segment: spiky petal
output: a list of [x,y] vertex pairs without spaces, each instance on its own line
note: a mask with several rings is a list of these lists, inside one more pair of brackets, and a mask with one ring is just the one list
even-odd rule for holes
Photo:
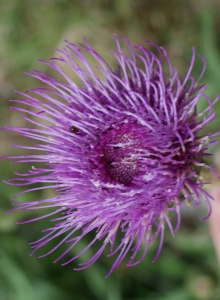
[[[38,155],[10,156],[18,163],[31,163],[35,165],[27,174],[17,174],[17,178],[10,179],[7,183],[20,186],[43,183],[43,187],[27,189],[19,194],[46,188],[52,188],[57,192],[55,197],[39,201],[15,203],[17,209],[25,210],[54,208],[54,212],[42,217],[47,217],[60,213],[60,217],[53,219],[56,225],[44,231],[45,235],[38,241],[31,243],[35,251],[56,237],[62,236],[60,243],[45,255],[54,252],[64,241],[70,245],[65,252],[56,259],[57,262],[76,245],[88,232],[95,231],[95,237],[87,247],[77,255],[63,264],[65,265],[76,259],[98,240],[101,245],[99,251],[85,263],[81,263],[79,269],[84,269],[94,263],[110,243],[110,255],[118,254],[109,274],[120,264],[128,252],[132,253],[128,265],[132,266],[143,260],[151,243],[160,235],[159,246],[155,258],[159,255],[163,242],[166,224],[173,236],[180,226],[180,207],[188,202],[199,206],[202,194],[210,208],[209,200],[211,196],[203,189],[204,184],[200,179],[199,175],[201,167],[211,168],[204,163],[210,139],[214,134],[199,137],[200,130],[216,117],[213,107],[219,97],[212,102],[204,93],[206,86],[198,84],[205,70],[205,60],[202,56],[204,67],[198,80],[194,79],[191,74],[195,58],[195,49],[192,50],[192,59],[185,77],[181,78],[173,67],[166,51],[149,42],[149,46],[154,46],[159,56],[140,45],[133,47],[128,40],[122,37],[132,53],[130,58],[124,55],[116,36],[117,50],[111,51],[119,65],[118,70],[112,70],[104,59],[84,40],[84,45],[77,46],[67,41],[65,48],[59,51],[60,57],[54,58],[49,62],[42,61],[63,76],[63,80],[59,81],[38,71],[28,74],[45,83],[47,87],[33,89],[21,94],[25,99],[13,101],[24,105],[24,108],[18,107],[11,109],[24,113],[23,118],[36,126],[35,128],[5,128],[17,132],[21,135],[39,141],[34,147],[14,145],[14,147],[40,151]],[[82,82],[82,86],[77,86],[61,67],[60,63],[69,68]],[[201,97],[207,101],[208,107],[204,112],[197,114],[196,107]],[[94,57],[98,65],[95,72],[87,60],[87,54]],[[178,218],[176,229],[171,223],[169,214],[175,210]],[[169,75],[165,76],[162,60],[168,65]],[[115,236],[120,231],[124,236],[118,241]],[[22,223],[27,223],[43,218],[39,217]],[[44,162],[44,168],[37,165]]]

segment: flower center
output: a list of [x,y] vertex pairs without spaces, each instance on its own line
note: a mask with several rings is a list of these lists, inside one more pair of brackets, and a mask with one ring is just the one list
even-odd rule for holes
[[111,127],[100,135],[99,142],[95,148],[96,155],[96,160],[95,164],[98,168],[99,172],[103,179],[108,181],[110,179],[120,183],[127,184],[131,182],[134,176],[138,170],[138,155],[137,150],[141,148],[141,129],[139,125],[135,124],[124,123],[119,125]]

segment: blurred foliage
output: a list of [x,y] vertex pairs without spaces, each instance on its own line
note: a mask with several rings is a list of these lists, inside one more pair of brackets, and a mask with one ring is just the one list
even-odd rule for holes
[[[62,46],[64,38],[76,43],[81,42],[84,37],[111,62],[110,49],[114,49],[113,32],[128,37],[133,44],[151,40],[166,48],[174,64],[184,76],[190,61],[192,46],[207,58],[207,70],[202,81],[209,86],[208,94],[213,99],[219,91],[220,65],[220,18],[220,1],[177,0],[81,0],[0,0],[0,88],[1,108],[0,115],[1,125],[25,126],[24,121],[15,114],[9,114],[9,99],[15,98],[14,90],[26,90],[40,84],[32,78],[21,74],[36,68],[48,73],[46,66],[38,63],[35,58],[48,59],[54,55],[53,48]],[[54,299],[106,300],[142,300],[146,299],[167,300],[220,300],[219,273],[213,248],[209,237],[207,224],[199,221],[197,210],[183,216],[182,227],[173,239],[167,230],[163,250],[158,260],[153,265],[152,261],[157,245],[152,245],[144,261],[136,267],[128,268],[125,261],[108,279],[104,279],[113,261],[104,254],[93,266],[86,270],[77,273],[72,270],[78,261],[64,267],[51,262],[64,251],[66,244],[53,254],[40,260],[35,253],[31,258],[29,243],[41,237],[41,230],[49,226],[49,219],[27,225],[19,226],[14,223],[36,216],[39,212],[24,213],[16,212],[4,215],[4,211],[11,209],[10,199],[23,189],[16,187],[10,187],[0,182],[1,205],[0,212],[0,300]],[[16,152],[9,145],[17,142],[22,143],[21,138],[11,132],[1,131],[0,155]],[[10,165],[7,161],[2,163],[0,176],[2,180],[12,177],[13,171],[24,172],[25,165]],[[25,194],[20,197],[20,201],[26,201],[31,197],[35,199],[42,199],[48,196],[49,191],[40,191],[31,195]],[[198,57],[193,73],[198,76],[203,63]],[[70,254],[77,253],[89,240],[89,235]],[[218,119],[207,129],[214,132],[220,128]],[[84,260],[96,250],[95,246],[85,253]],[[206,105],[201,99],[198,109],[202,110]],[[219,117],[220,114],[220,104],[215,107]],[[52,241],[50,247],[54,246],[57,241]]]

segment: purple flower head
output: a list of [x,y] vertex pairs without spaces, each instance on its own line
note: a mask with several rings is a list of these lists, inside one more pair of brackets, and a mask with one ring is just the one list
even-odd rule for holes
[[[34,147],[15,145],[15,147],[40,151],[38,155],[10,156],[18,163],[30,163],[34,164],[27,174],[15,174],[19,177],[11,179],[6,183],[21,186],[44,183],[44,186],[27,189],[20,194],[44,188],[53,188],[57,194],[53,198],[29,202],[18,202],[15,209],[28,210],[54,208],[53,212],[45,216],[50,216],[60,213],[58,217],[53,219],[54,226],[44,230],[45,234],[40,240],[31,243],[34,252],[56,237],[61,236],[59,244],[42,257],[52,252],[63,243],[67,243],[67,250],[55,260],[58,261],[74,247],[88,232],[94,232],[95,236],[85,249],[67,261],[63,265],[70,263],[81,255],[97,241],[101,244],[99,251],[87,261],[81,264],[77,270],[86,268],[94,263],[106,247],[110,246],[110,255],[117,255],[109,274],[120,264],[130,250],[130,259],[128,266],[136,265],[143,260],[151,243],[159,236],[159,245],[154,261],[158,256],[162,247],[165,227],[168,227],[173,236],[180,226],[180,207],[187,202],[199,206],[201,197],[205,199],[208,205],[210,214],[210,196],[203,188],[204,184],[200,178],[200,167],[211,168],[203,161],[208,155],[209,140],[214,134],[199,136],[200,130],[216,117],[212,106],[217,102],[218,97],[212,102],[204,93],[207,87],[198,84],[205,70],[205,60],[201,55],[204,66],[198,81],[190,75],[194,64],[196,49],[192,49],[192,59],[185,77],[181,78],[173,67],[166,50],[148,41],[155,49],[155,53],[140,45],[133,47],[128,40],[122,37],[130,50],[130,57],[124,56],[119,41],[115,36],[117,47],[112,53],[118,63],[118,68],[114,71],[103,58],[84,40],[84,45],[77,46],[67,41],[65,47],[59,51],[60,56],[44,63],[62,75],[63,79],[59,81],[38,71],[28,74],[45,83],[47,87],[33,89],[21,94],[24,99],[14,101],[25,106],[11,109],[25,113],[23,118],[36,126],[28,128],[5,128],[17,132],[21,135],[38,141]],[[65,72],[60,65],[67,67],[82,81],[78,87]],[[207,101],[208,107],[201,113],[197,115],[197,102],[202,98]],[[177,224],[173,227],[170,217],[172,211],[177,212]],[[98,66],[92,69],[87,59],[88,55],[92,56]],[[27,223],[43,218],[39,217],[22,223]],[[169,71],[166,77],[163,64]],[[121,238],[115,238],[118,232],[122,233]]]

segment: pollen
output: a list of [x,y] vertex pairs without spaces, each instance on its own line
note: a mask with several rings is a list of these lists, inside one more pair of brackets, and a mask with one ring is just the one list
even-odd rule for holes
[[143,145],[143,140],[144,136],[142,128],[140,125],[132,123],[123,123],[116,126],[113,126],[109,128],[100,135],[99,141],[95,149],[97,158],[96,162],[97,166],[100,171],[100,175],[107,181],[112,180],[116,182],[124,184],[128,184],[132,181],[134,177],[138,172],[138,162],[139,152]]

